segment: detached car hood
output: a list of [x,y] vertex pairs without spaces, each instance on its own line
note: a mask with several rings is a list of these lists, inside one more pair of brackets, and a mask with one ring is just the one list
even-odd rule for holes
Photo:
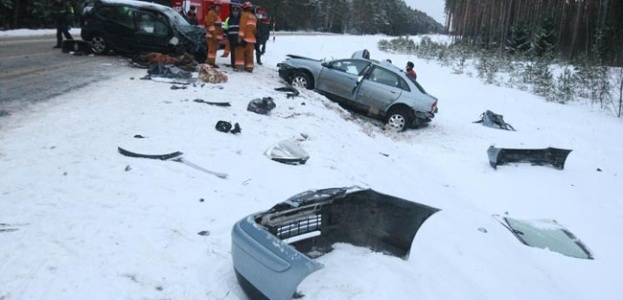
[[319,62],[323,60],[314,59],[301,56],[289,54],[285,56],[290,58],[297,59],[302,59],[315,61]]
[[387,254],[407,259],[416,233],[425,221],[440,209],[379,193],[373,190],[351,187],[307,191],[294,196],[266,211],[247,216],[235,224],[232,231],[232,259],[236,276],[241,286],[250,299],[269,299],[273,300],[292,299],[300,282],[310,274],[324,267],[313,259],[331,251],[333,244],[342,242],[364,247]]

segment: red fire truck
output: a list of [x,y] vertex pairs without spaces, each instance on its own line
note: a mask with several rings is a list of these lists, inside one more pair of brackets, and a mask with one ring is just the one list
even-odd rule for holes
[[[191,6],[195,7],[199,27],[205,25],[205,18],[209,11],[210,6],[216,1],[214,0],[172,0],[172,8],[176,9],[181,14],[185,17]],[[271,29],[274,40],[274,30],[275,20],[270,18],[266,8],[257,6],[256,9],[256,14],[258,18],[258,21],[269,25],[269,33]],[[231,5],[236,5],[241,6],[245,0],[220,0],[221,5],[220,10],[220,16],[223,23],[229,16]],[[223,39],[220,44],[219,48],[225,47],[226,39]]]
[[[179,13],[185,16],[187,11],[189,11],[191,6],[194,6],[196,9],[196,13],[199,25],[204,27],[205,23],[205,18],[208,12],[210,7],[215,1],[213,0],[172,0],[172,8],[176,9]],[[220,3],[221,3],[220,14],[221,20],[225,21],[229,15],[231,5],[240,5],[241,1],[229,0],[221,0]]]

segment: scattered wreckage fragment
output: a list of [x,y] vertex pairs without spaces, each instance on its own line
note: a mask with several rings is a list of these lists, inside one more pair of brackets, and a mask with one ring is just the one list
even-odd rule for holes
[[192,78],[192,72],[185,71],[177,67],[172,65],[159,64],[150,65],[150,66],[147,72],[150,78],[155,77],[169,78],[176,79],[188,79]]
[[270,146],[263,154],[272,160],[283,163],[296,165],[297,164],[305,164],[310,157],[308,153],[297,143],[291,140],[284,140]]
[[180,162],[191,167],[204,172],[224,179],[228,177],[228,175],[224,173],[217,172],[206,169],[191,162],[182,157],[183,153],[179,151],[174,152],[165,154],[159,154],[155,155],[147,154],[142,154],[134,152],[118,147],[118,152],[124,156],[140,158],[156,159],[160,160]]
[[221,132],[228,133],[236,134],[241,132],[241,128],[238,123],[235,123],[232,130],[232,125],[230,122],[224,121],[221,120],[216,123],[215,128],[216,130]]
[[230,102],[218,102],[206,101],[202,99],[196,98],[198,99],[194,99],[193,101],[198,103],[202,103],[210,105],[218,106],[227,107],[231,106]]
[[564,169],[565,162],[571,150],[555,148],[551,147],[543,149],[517,149],[497,148],[493,146],[490,146],[487,151],[490,164],[496,170],[497,166],[509,163],[520,162],[526,162],[531,163],[534,165],[543,165],[548,164],[560,170]]
[[18,227],[25,225],[29,225],[27,224],[16,224],[0,223],[0,233],[5,233],[18,231],[19,229]]
[[266,115],[267,114],[273,109],[277,106],[276,105],[272,97],[264,97],[260,99],[259,98],[251,100],[247,106],[247,110],[253,112]]
[[414,237],[424,222],[439,209],[392,196],[382,194],[370,189],[362,189],[358,187],[348,187],[306,191],[296,195],[266,211],[250,215],[237,222],[232,228],[232,258],[235,273],[239,283],[250,299],[267,299],[278,300],[292,299],[300,282],[310,274],[324,267],[313,259],[331,251],[334,243],[348,243],[405,259],[408,258]]
[[503,118],[503,115],[496,114],[489,110],[488,110],[483,113],[482,113],[480,117],[482,119],[472,122],[475,123],[482,123],[484,127],[485,126],[493,128],[502,129],[512,131],[516,131],[513,127],[513,126],[505,122]]
[[283,92],[287,93],[286,94],[286,99],[293,98],[299,95],[300,93],[297,89],[289,85],[287,86],[273,89],[276,91]]
[[523,220],[506,217],[501,217],[494,216],[520,241],[527,246],[545,249],[562,254],[567,256],[584,259],[593,259],[593,256],[586,246],[572,233],[566,228],[554,220]]

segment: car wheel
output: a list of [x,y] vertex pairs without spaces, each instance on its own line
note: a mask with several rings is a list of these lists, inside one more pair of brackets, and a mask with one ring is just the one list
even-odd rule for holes
[[309,77],[306,73],[302,72],[298,72],[293,75],[291,82],[291,85],[296,88],[300,88],[311,89],[313,88],[311,81]]
[[199,63],[205,63],[207,59],[207,48],[203,47],[200,48],[195,52],[194,56],[195,60]]
[[409,109],[403,107],[399,108],[393,110],[388,114],[386,122],[387,127],[391,130],[396,132],[400,132],[404,131],[408,128],[412,121],[411,113],[410,113]]
[[94,54],[101,55],[106,54],[110,50],[107,42],[105,38],[101,35],[96,35],[91,39],[90,44],[91,42],[91,48]]

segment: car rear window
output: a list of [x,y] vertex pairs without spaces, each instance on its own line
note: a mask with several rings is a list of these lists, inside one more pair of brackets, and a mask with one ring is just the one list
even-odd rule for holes
[[426,94],[427,94],[427,93],[424,89],[416,80],[409,76],[407,76],[411,82],[415,84],[415,85],[421,93]]

